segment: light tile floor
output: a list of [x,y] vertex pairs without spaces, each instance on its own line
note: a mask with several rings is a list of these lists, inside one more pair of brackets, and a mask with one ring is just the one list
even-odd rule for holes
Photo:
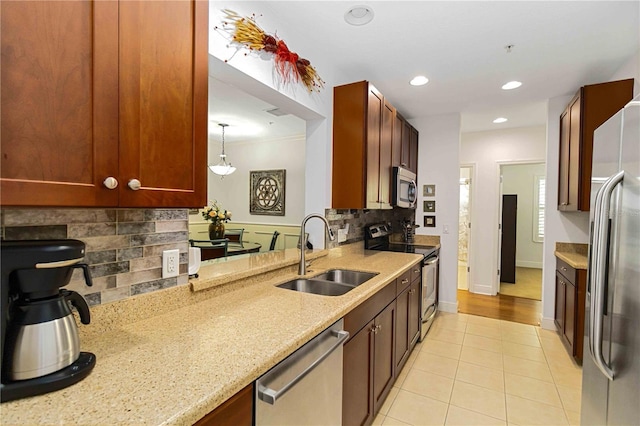
[[548,425],[579,425],[582,377],[580,368],[569,355],[557,333],[534,326],[463,314],[439,313],[425,341],[417,345],[404,367],[373,424],[378,425]]

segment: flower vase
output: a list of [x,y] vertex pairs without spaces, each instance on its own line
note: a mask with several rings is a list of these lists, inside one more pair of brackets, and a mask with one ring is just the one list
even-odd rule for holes
[[218,222],[216,223],[210,223],[208,228],[209,232],[209,237],[211,240],[224,238],[225,227],[223,222]]

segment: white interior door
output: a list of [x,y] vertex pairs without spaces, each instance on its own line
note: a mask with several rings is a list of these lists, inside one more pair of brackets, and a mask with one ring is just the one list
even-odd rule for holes
[[458,289],[465,290],[469,289],[471,280],[470,267],[471,263],[470,259],[471,235],[472,199],[473,166],[462,166],[460,169],[460,196],[459,203],[458,258]]

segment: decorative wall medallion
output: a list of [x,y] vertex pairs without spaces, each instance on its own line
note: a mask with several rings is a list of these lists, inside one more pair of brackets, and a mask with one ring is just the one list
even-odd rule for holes
[[280,170],[250,171],[250,214],[285,216],[285,188],[286,170]]
[[424,212],[435,212],[436,201],[434,200],[432,201],[423,201],[423,208]]

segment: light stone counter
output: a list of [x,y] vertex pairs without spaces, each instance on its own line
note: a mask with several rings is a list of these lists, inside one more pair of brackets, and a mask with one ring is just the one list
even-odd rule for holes
[[[280,289],[274,286],[296,276],[296,265],[280,268],[276,276],[267,272],[257,279],[246,278],[229,285],[221,285],[193,293],[188,285],[134,297],[124,304],[107,304],[101,309],[92,309],[92,324],[81,327],[81,348],[96,354],[97,362],[95,369],[86,379],[66,389],[0,405],[2,424],[136,424],[153,425],[164,424],[187,425],[194,423],[383,287],[421,259],[419,255],[399,253],[364,251],[361,242],[321,252],[310,268],[309,277],[330,268],[343,268],[380,273],[376,277],[342,296],[328,297]],[[141,310],[147,318],[131,322],[124,320],[141,316],[136,310]],[[202,283],[209,282],[206,272],[203,267]],[[174,301],[177,308],[169,310]]]
[[586,244],[566,243],[556,242],[556,249],[554,252],[555,256],[567,263],[572,267],[576,269],[588,269],[588,245]]

